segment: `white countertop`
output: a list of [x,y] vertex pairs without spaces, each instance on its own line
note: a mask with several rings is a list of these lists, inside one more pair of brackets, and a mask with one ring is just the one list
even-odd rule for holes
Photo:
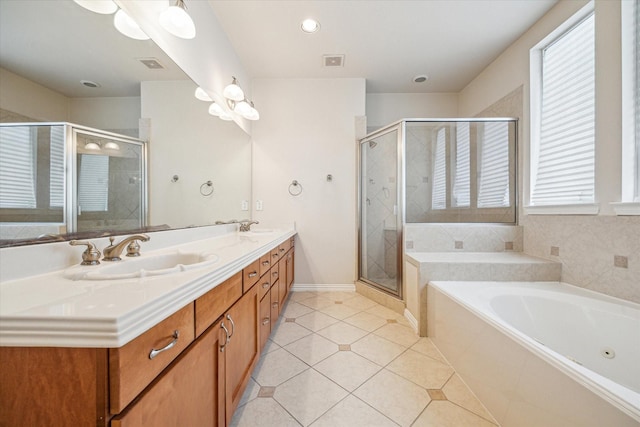
[[113,348],[122,346],[233,275],[265,253],[296,234],[293,228],[286,230],[275,230],[270,233],[232,233],[164,248],[145,253],[145,242],[141,244],[142,258],[177,250],[214,253],[220,257],[212,266],[166,275],[128,279],[95,281],[85,280],[71,280],[65,277],[65,270],[7,281],[0,283],[0,346],[40,346]]

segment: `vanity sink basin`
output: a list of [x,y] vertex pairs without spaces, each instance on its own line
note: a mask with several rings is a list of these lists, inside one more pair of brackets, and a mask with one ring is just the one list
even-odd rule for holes
[[100,266],[75,266],[65,271],[65,277],[74,280],[113,280],[172,274],[212,265],[220,259],[217,255],[208,253],[198,253],[177,251],[158,255],[144,256],[137,258],[125,258],[121,261],[109,262],[104,260]]

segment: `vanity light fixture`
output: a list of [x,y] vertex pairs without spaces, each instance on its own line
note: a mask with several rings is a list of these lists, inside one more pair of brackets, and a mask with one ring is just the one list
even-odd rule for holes
[[116,13],[114,17],[114,25],[119,32],[128,37],[138,40],[147,40],[150,38],[138,25],[124,10],[120,9]]
[[113,14],[118,10],[118,6],[111,0],[74,0],[74,2],[86,9],[96,13],[103,14]]
[[218,117],[222,120],[227,121],[231,121],[233,120],[232,116],[228,114],[225,112],[224,112]]
[[243,116],[246,118],[246,119],[254,121],[259,120],[260,116],[258,111],[256,110],[252,101],[249,101],[251,109],[249,113]]
[[216,102],[212,102],[208,110],[209,114],[220,117],[223,115],[227,115],[220,105]]
[[232,76],[232,82],[224,88],[223,92],[223,96],[229,100],[234,101],[241,101],[245,98],[243,90],[239,86],[236,78]]
[[195,97],[200,100],[203,101],[207,102],[211,102],[213,101],[211,98],[202,88],[198,87],[197,87],[195,91]]
[[176,0],[175,5],[171,6],[161,13],[159,17],[159,23],[165,30],[177,37],[185,39],[192,39],[196,36],[196,31],[194,23],[192,19],[186,11],[184,0]]
[[84,147],[87,150],[91,150],[96,151],[101,150],[101,148],[99,144],[95,142],[91,141],[89,142],[87,142]]
[[105,149],[116,150],[120,150],[120,146],[115,142],[111,141],[107,142],[106,142],[104,146]]
[[301,27],[302,31],[309,34],[317,32],[320,28],[320,26],[319,22],[313,19],[309,18],[310,19],[306,19],[302,22]]

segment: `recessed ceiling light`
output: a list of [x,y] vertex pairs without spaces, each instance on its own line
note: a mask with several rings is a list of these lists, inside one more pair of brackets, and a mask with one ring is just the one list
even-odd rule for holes
[[93,81],[85,80],[81,80],[81,84],[87,87],[92,88],[97,88],[102,86],[100,84]]
[[429,78],[429,76],[427,75],[418,75],[413,78],[413,82],[418,83],[422,83],[428,80]]
[[302,22],[301,27],[302,31],[306,32],[307,33],[312,33],[316,32],[320,29],[320,25],[319,22],[313,19],[306,19]]

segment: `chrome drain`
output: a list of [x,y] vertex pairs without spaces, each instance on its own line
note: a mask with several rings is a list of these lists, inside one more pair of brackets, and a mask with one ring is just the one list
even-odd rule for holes
[[604,358],[611,359],[615,358],[615,352],[612,348],[606,347],[602,349],[601,349],[600,353]]

